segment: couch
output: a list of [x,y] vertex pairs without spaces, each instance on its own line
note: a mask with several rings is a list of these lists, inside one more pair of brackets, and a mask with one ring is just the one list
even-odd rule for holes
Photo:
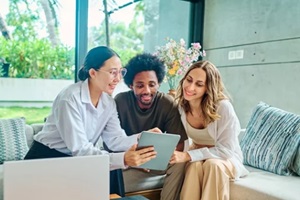
[[[244,156],[244,163],[246,167],[250,172],[249,175],[238,180],[230,183],[230,200],[275,200],[279,199],[294,200],[299,199],[300,193],[300,123],[300,116],[273,107],[261,102],[255,107],[246,129],[241,132],[239,138]],[[145,173],[138,170],[129,169],[131,170],[123,170],[126,196],[137,195],[143,195],[151,199],[159,199],[159,194],[163,183],[164,175]],[[25,154],[32,141],[32,136],[41,130],[43,124],[34,124],[32,125],[25,125],[24,136],[26,142],[26,146],[23,150]],[[0,164],[0,200],[3,198],[3,169]],[[0,121],[0,139],[6,126],[1,126],[1,118]],[[22,156],[16,159],[22,159]],[[0,150],[0,154],[4,152]]]
[[[230,183],[230,200],[274,200],[279,199],[294,200],[299,199],[300,193],[300,120],[300,116],[271,106],[261,101],[254,109],[246,129],[243,129],[239,135],[239,139],[244,156],[244,164],[249,171],[249,175],[238,180]],[[157,193],[163,184],[164,175],[155,176],[138,171],[128,170],[123,171],[125,186],[125,191],[129,194],[145,194],[151,199],[158,199]],[[284,164],[285,161],[289,165],[296,164],[298,170],[280,170],[279,166]],[[283,147],[286,149],[285,154],[279,151]],[[280,160],[280,156],[285,157],[284,161]],[[154,197],[148,194],[155,192]],[[270,161],[271,165],[265,164]],[[284,141],[279,139],[284,137]],[[262,148],[257,148],[259,144]],[[271,168],[276,165],[275,169]],[[297,175],[295,171],[299,171]]]

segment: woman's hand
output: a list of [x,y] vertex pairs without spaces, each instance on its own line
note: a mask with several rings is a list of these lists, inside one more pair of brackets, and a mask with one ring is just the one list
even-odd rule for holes
[[125,165],[134,167],[135,166],[139,166],[147,162],[156,157],[157,152],[154,151],[154,147],[148,147],[138,150],[136,150],[137,146],[137,144],[134,144],[130,149],[126,151],[124,157],[124,161]]
[[191,159],[190,155],[186,152],[174,151],[174,152],[169,162],[171,164],[186,162],[191,161]]

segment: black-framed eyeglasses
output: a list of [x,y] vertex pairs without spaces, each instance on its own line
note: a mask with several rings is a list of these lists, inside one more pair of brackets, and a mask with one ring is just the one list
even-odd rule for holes
[[115,68],[109,70],[108,71],[99,69],[96,71],[100,71],[108,73],[114,78],[115,78],[119,75],[117,74],[120,74],[122,78],[126,75],[127,71],[127,70],[126,68],[122,68],[119,70]]

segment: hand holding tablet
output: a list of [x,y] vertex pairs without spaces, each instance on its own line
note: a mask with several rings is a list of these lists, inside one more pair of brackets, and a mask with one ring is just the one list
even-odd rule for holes
[[130,149],[125,152],[124,159],[125,165],[132,167],[135,167],[145,163],[152,159],[156,157],[157,152],[155,151],[153,146],[151,147],[144,148],[139,150],[137,150],[137,143],[130,148]]

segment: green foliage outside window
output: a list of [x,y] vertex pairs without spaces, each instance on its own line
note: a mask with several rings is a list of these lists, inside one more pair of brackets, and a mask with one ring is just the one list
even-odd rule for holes
[[[121,59],[123,65],[126,65],[129,60],[137,54],[143,52],[144,48],[143,44],[144,36],[144,9],[145,5],[143,1],[141,1],[135,4],[135,13],[133,18],[130,22],[125,24],[124,22],[109,20],[109,29],[110,47],[118,53]],[[89,28],[89,32],[88,47],[90,48],[94,47],[98,45],[106,45],[105,21],[101,21],[103,22],[98,26]]]
[[43,123],[45,118],[49,115],[51,111],[51,107],[44,107],[40,108],[32,107],[17,107],[13,106],[15,107],[0,107],[0,119],[16,118],[21,117],[25,117],[26,123],[27,124],[39,123]]
[[7,40],[3,38],[0,38],[0,53],[1,57],[5,59],[7,63],[10,63],[9,73],[10,77],[23,78],[34,78],[57,79],[74,79],[74,49],[70,48],[60,45],[53,47],[48,40],[42,39],[37,39],[30,41]]
[[[33,78],[56,79],[73,79],[75,71],[75,48],[64,45],[59,38],[58,20],[56,11],[59,0],[46,1],[36,0],[9,0],[9,13],[1,20],[6,22],[7,26],[12,29],[9,37],[0,37],[0,58],[5,59],[5,62],[10,64],[9,71],[9,76],[17,78]],[[128,25],[121,22],[110,21],[109,29],[110,45],[120,56],[124,66],[130,58],[143,51],[143,36],[144,24],[142,20],[144,11],[144,4],[142,1],[136,4],[134,18]],[[106,45],[105,39],[106,35],[105,30],[105,22],[103,21],[99,26],[90,28],[89,37],[89,42],[88,47],[91,48],[100,45]],[[6,32],[6,26],[0,26],[2,34]],[[41,30],[47,32],[47,36],[40,34]],[[3,73],[0,64],[0,76]],[[45,18],[41,17],[45,14]]]
[[0,63],[0,77],[2,77],[4,73],[3,72],[2,65]]
[[[6,16],[5,20],[7,25],[13,28],[10,37],[0,37],[0,58],[4,59],[6,63],[10,63],[9,72],[9,76],[19,78],[33,78],[56,79],[74,79],[74,48],[67,47],[58,41],[58,31],[57,23],[53,24],[51,21],[56,20],[56,16],[53,7],[50,3],[45,4],[49,8],[43,10],[42,1],[30,0],[11,0],[9,3],[9,12]],[[45,14],[49,16],[46,21],[41,19],[41,10],[53,12]],[[40,30],[47,30],[48,34],[48,37],[42,37],[38,34]]]

